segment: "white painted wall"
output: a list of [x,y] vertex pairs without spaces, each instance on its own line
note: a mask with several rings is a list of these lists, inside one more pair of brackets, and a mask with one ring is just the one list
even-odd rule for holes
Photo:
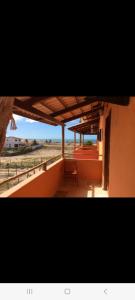
[[20,138],[12,137],[7,137],[5,142],[4,147],[9,148],[15,148],[17,144],[17,147],[21,147],[23,142],[24,141]]

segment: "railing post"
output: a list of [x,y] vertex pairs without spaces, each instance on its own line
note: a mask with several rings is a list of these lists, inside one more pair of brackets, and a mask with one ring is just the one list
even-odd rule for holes
[[8,179],[9,177],[9,163],[8,165]]
[[43,170],[46,171],[46,161],[43,165]]
[[[35,166],[35,159],[34,161],[34,168]],[[35,173],[35,168],[34,170],[34,175]]]
[[[27,177],[28,179],[29,175],[27,172]],[[28,166],[27,165],[27,170],[29,170]]]
[[17,175],[17,163],[16,165],[16,177]]

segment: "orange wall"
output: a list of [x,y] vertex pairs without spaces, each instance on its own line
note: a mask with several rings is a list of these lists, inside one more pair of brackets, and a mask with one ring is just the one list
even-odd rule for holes
[[105,148],[105,129],[106,119],[109,114],[109,112],[112,106],[111,104],[105,103],[104,112],[103,116],[102,117],[102,121],[100,123],[100,128],[102,128],[103,129],[102,134],[102,147],[101,145],[102,153],[102,189],[104,186],[104,166],[105,168],[104,163],[104,158],[105,152],[104,154]]
[[109,192],[109,196],[116,197],[114,196],[123,197],[135,197],[135,97],[130,97],[130,102],[129,106],[122,106],[112,105],[112,113],[111,132],[110,155],[110,171],[109,175],[110,177]]
[[[130,97],[130,104],[127,106],[122,106],[110,104],[105,104],[105,109],[103,121],[103,135],[105,132],[105,120],[108,115],[110,110],[112,111],[111,118],[111,124],[110,147],[110,153],[109,176],[109,189],[108,193],[110,197],[135,197],[135,97]],[[103,149],[103,170],[104,170],[104,158],[105,138],[104,134]],[[104,171],[103,171],[102,178],[102,185],[104,185]]]
[[1,195],[4,197],[53,197],[57,190],[63,176],[64,166],[64,162],[65,161],[61,160],[59,162],[55,162],[55,163],[51,165],[47,171],[41,171],[40,174],[33,175],[32,177],[19,184],[15,187],[6,192]]
[[[83,159],[77,159],[79,160],[75,160],[77,165],[78,171],[78,175],[79,179],[83,180],[87,180],[93,182],[101,183],[102,177],[102,161],[96,160],[96,159],[91,160]],[[66,159],[65,161],[64,159],[64,164],[69,163],[67,164],[71,163],[72,165],[72,160],[68,159]]]
[[98,159],[98,151],[96,146],[93,147],[89,146],[91,147],[81,147],[78,149],[74,151],[74,155],[73,157],[77,159]]

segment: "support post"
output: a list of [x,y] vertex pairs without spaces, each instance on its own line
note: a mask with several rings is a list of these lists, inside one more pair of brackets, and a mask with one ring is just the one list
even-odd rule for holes
[[80,132],[80,147],[82,143],[82,136]]
[[83,135],[83,147],[84,145],[84,133]]
[[74,132],[74,151],[76,148],[76,132]]
[[62,125],[62,158],[64,158],[64,154],[65,142],[65,136],[64,125]]

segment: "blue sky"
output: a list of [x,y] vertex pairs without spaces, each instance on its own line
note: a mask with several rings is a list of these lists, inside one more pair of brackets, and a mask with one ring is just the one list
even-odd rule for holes
[[[16,130],[10,130],[10,123],[7,130],[7,136],[14,136],[24,138],[30,139],[28,138],[35,139],[60,139],[61,137],[61,126],[54,126],[39,122],[26,118],[20,116],[13,114],[15,115],[13,115],[16,122],[17,128]],[[74,133],[67,129],[67,128],[79,123],[80,120],[78,119],[75,120],[70,122],[69,121],[65,127],[65,138],[68,139],[73,139],[74,137]],[[90,136],[86,136],[87,139],[89,139],[92,137]],[[79,138],[79,136],[77,133],[77,138]]]

